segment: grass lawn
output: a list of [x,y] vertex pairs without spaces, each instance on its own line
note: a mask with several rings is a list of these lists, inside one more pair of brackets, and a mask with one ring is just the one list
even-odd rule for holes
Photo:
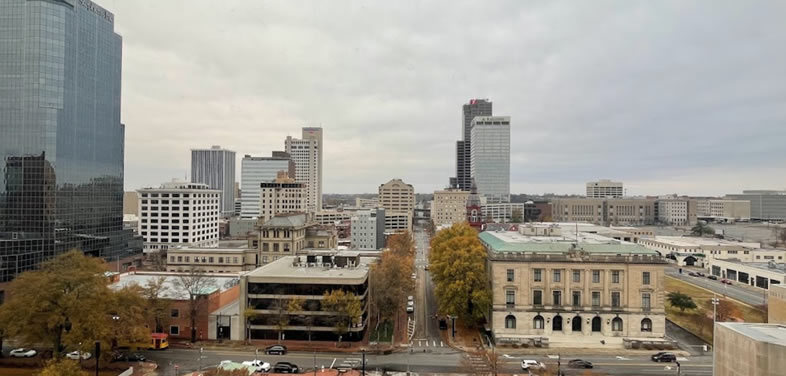
[[369,338],[370,341],[383,342],[388,343],[392,342],[393,332],[393,323],[390,321],[384,321],[372,332]]
[[[666,314],[668,319],[696,335],[706,341],[712,343],[712,308],[711,300],[715,295],[711,292],[689,283],[667,276],[665,281],[666,293],[677,291],[685,294],[691,297],[698,307],[693,310],[687,310],[683,313],[677,308],[672,307],[666,300],[665,304]],[[766,321],[766,313],[755,308],[738,302],[733,300],[729,300],[738,310],[742,317],[737,318],[747,322],[762,322]],[[717,295],[718,298],[724,299],[723,295]]]

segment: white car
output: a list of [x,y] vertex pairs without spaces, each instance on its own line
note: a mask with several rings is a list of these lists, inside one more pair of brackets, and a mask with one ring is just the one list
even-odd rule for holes
[[247,366],[251,366],[255,368],[257,373],[258,372],[269,372],[272,366],[268,363],[260,360],[253,360],[251,361],[243,361],[242,364]]
[[412,273],[411,277],[413,280],[416,279],[416,273]]
[[407,312],[409,313],[413,313],[414,311],[414,304],[410,305],[408,305],[406,309]]
[[[66,358],[74,360],[79,360],[80,358],[80,352],[78,351],[72,351],[72,352],[65,354]],[[81,359],[85,360],[90,359],[91,355],[89,352],[81,352]]]
[[521,363],[522,370],[538,370],[545,369],[545,365],[543,363],[533,360],[522,360]]
[[414,296],[408,296],[408,302],[413,302],[414,300]]
[[9,355],[12,357],[25,358],[29,358],[34,357],[37,353],[35,350],[31,349],[22,348],[18,348],[10,351]]

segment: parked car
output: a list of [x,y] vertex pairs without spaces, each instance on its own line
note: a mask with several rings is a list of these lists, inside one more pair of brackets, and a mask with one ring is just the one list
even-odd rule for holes
[[408,302],[413,302],[414,300],[414,296],[408,296]]
[[713,280],[718,280],[718,277],[714,275],[708,275],[707,278]]
[[143,362],[147,360],[146,359],[142,354],[136,353],[118,353],[113,356],[113,361],[139,362]]
[[298,366],[292,363],[286,362],[277,362],[273,368],[272,372],[275,373],[297,373],[300,371],[299,370]]
[[522,360],[521,363],[522,370],[538,370],[545,369],[545,365],[543,363],[533,360]]
[[731,285],[734,283],[730,280],[726,279],[722,279],[721,282],[721,283],[729,285]]
[[[406,312],[409,313],[414,313],[414,304],[408,304],[407,309],[406,307]],[[408,303],[412,303],[414,302],[410,302]]]
[[30,358],[34,357],[37,353],[35,350],[31,349],[22,348],[18,348],[10,351],[9,355],[12,357],[23,358]]
[[272,355],[284,355],[288,352],[286,346],[282,345],[274,345],[267,347],[265,350],[265,354]]
[[676,361],[676,357],[673,353],[665,352],[659,352],[651,356],[653,361],[658,362],[672,362]]
[[427,263],[424,267],[424,270],[428,271],[429,270],[429,266]]
[[444,319],[440,319],[439,322],[439,329],[442,330],[447,330],[448,328],[447,321]]
[[700,277],[705,277],[705,274],[701,272],[696,272],[696,275]]
[[271,368],[271,364],[257,359],[256,360],[248,361],[243,361],[242,364],[247,366],[251,366],[255,368],[256,372],[269,372]]
[[85,352],[73,351],[66,354],[66,358],[74,360],[79,360],[80,358],[84,360],[90,359],[91,355],[89,352]]
[[575,359],[568,362],[569,367],[574,368],[578,368],[591,369],[593,368],[593,364],[591,362],[579,359]]
[[416,273],[412,273],[411,276],[411,277],[414,281],[416,278]]
[[690,276],[697,277],[698,275],[698,274],[693,272],[689,272],[688,275]]

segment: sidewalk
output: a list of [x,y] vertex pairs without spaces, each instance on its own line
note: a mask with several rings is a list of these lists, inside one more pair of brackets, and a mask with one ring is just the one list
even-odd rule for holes
[[269,340],[252,340],[248,345],[243,341],[225,341],[221,342],[214,340],[191,343],[188,341],[171,341],[170,344],[173,348],[191,348],[196,349],[203,348],[207,350],[229,350],[253,352],[258,349],[262,352],[267,347],[276,344],[281,344],[287,347],[287,351],[320,352],[358,353],[364,349],[369,352],[372,351],[388,351],[393,350],[393,346],[387,344],[369,345],[366,341],[350,342],[342,342],[340,348],[336,342],[312,341],[313,342],[288,340],[283,341]]

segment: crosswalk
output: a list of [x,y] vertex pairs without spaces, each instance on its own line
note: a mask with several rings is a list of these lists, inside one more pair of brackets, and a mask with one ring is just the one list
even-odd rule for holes
[[491,368],[486,357],[478,354],[467,354],[467,357],[472,368],[474,372],[474,374],[478,375],[491,374]]
[[346,358],[339,364],[338,364],[336,368],[341,369],[357,369],[361,368],[362,363],[362,359],[360,358]]
[[425,348],[432,347],[436,348],[443,347],[447,347],[443,341],[439,340],[417,339],[415,339],[411,341],[411,346],[414,347],[427,347]]
[[414,335],[415,329],[415,320],[408,317],[407,319],[408,321],[407,331],[408,337],[411,340]]

